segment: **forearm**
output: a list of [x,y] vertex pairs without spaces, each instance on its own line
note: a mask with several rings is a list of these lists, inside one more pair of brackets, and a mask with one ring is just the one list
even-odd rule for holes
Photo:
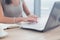
[[12,18],[5,17],[1,17],[0,19],[0,23],[14,23],[14,19]]
[[5,17],[1,17],[0,19],[0,23],[10,23],[8,24],[16,23],[24,21],[25,18],[13,18]]
[[23,9],[27,16],[31,14],[26,5],[24,1],[23,5]]

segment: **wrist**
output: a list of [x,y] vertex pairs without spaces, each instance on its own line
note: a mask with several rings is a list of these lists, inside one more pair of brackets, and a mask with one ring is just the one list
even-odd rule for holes
[[27,18],[23,18],[23,22],[27,22]]
[[29,13],[26,15],[29,16],[33,14]]
[[28,21],[26,19],[28,18],[15,18],[14,21],[14,23],[23,22]]
[[28,15],[26,16],[30,16],[35,15],[31,13]]

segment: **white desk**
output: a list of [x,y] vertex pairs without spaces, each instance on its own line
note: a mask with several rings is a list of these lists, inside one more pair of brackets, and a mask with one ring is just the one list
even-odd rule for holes
[[5,30],[9,33],[8,37],[4,38],[5,39],[0,39],[1,40],[60,40],[60,27],[57,28],[52,30],[44,33],[37,32],[33,31],[25,30],[17,28]]

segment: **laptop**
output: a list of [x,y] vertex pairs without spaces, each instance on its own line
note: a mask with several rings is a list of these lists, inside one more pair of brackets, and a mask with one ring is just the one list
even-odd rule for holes
[[24,22],[21,23],[21,27],[22,29],[33,30],[43,32],[50,30],[59,26],[60,24],[60,2],[55,2],[51,11],[51,12],[43,15],[39,18],[38,19],[38,23],[34,23]]

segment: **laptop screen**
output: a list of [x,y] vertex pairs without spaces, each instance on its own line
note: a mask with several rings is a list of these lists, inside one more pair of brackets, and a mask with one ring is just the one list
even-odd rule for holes
[[51,12],[48,20],[46,25],[45,29],[48,29],[57,27],[60,23],[60,2],[55,2]]

